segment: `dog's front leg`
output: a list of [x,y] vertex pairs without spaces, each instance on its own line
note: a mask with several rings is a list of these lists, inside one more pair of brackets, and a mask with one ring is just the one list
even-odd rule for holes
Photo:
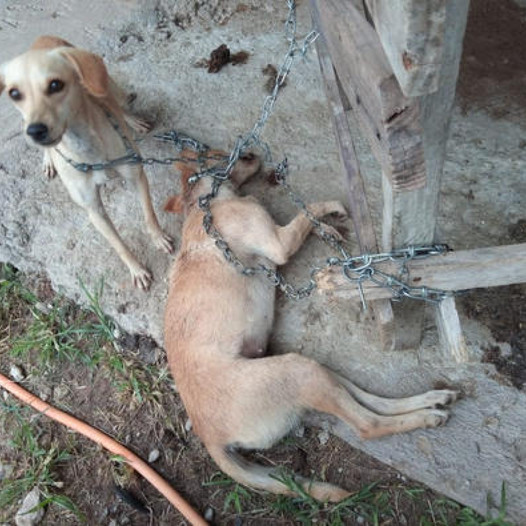
[[[282,265],[286,263],[291,256],[298,251],[311,231],[313,227],[312,223],[304,213],[299,213],[288,225],[275,227],[275,236],[266,237],[264,250],[267,256],[278,265]],[[308,210],[317,218],[330,214],[337,214],[341,216],[347,216],[345,209],[339,201],[325,201],[311,204],[307,206]],[[336,232],[330,227],[323,225],[325,229],[331,231],[334,235]]]
[[43,168],[43,172],[47,179],[50,180],[54,178],[57,174],[57,172],[50,154],[48,149],[44,149],[42,166]]
[[124,178],[130,182],[137,189],[145,220],[148,231],[153,240],[156,247],[168,253],[173,253],[174,249],[173,239],[161,229],[152,204],[148,181],[142,166],[123,166],[120,170]]
[[119,256],[129,269],[132,276],[132,280],[135,286],[144,290],[148,290],[152,281],[152,277],[149,271],[144,267],[139,262],[122,241],[104,208],[97,188],[95,199],[86,208],[90,220],[95,227],[105,238],[116,251]]

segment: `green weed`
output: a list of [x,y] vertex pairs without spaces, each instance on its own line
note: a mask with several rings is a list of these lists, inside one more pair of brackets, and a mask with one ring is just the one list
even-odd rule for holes
[[55,468],[70,458],[69,452],[58,448],[56,442],[48,448],[40,446],[39,439],[41,434],[35,421],[31,416],[32,412],[26,407],[20,407],[15,404],[2,402],[0,405],[4,418],[10,416],[14,424],[11,428],[11,437],[10,444],[22,458],[23,466],[23,475],[16,478],[6,478],[0,482],[0,510],[5,510],[16,503],[35,487],[38,487],[44,497],[38,506],[56,505],[67,510],[72,513],[81,521],[85,520],[83,515],[73,501],[67,496],[55,492],[61,484],[56,480],[54,472]]

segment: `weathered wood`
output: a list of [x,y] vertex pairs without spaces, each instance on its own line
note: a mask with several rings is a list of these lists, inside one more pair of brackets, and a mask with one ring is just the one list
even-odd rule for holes
[[404,95],[410,97],[430,94],[438,89],[443,59],[443,50],[445,42],[446,8],[447,0],[365,0],[384,50]]
[[[454,99],[458,70],[462,49],[462,42],[466,23],[469,0],[447,0],[446,5],[446,20],[442,51],[442,60],[439,75],[440,81],[438,90],[431,94],[419,98],[421,113],[420,117],[423,131],[426,172],[426,187],[409,192],[397,193],[388,174],[384,174],[382,179],[384,198],[382,248],[387,251],[412,244],[429,244],[435,240],[436,223],[438,214],[439,193],[444,163],[446,146]],[[420,326],[424,325],[423,309],[407,315],[420,317]],[[446,322],[440,319],[443,312],[436,308],[437,325],[447,326]],[[418,331],[413,331],[414,340],[413,347],[418,345],[420,337]],[[385,4],[390,3],[378,0],[377,7],[382,3],[382,8],[389,9]],[[450,349],[453,354],[455,347],[462,347],[460,341]],[[421,4],[430,5],[428,0],[422,0]],[[399,0],[394,0],[391,4],[398,4]],[[449,341],[444,341],[444,345],[450,345]],[[411,325],[415,326],[414,319]]]
[[441,86],[435,93],[420,98],[421,122],[424,135],[424,148],[426,171],[426,187],[421,189],[409,192],[397,193],[395,187],[390,184],[389,174],[385,174],[383,183],[384,193],[383,233],[382,238],[383,249],[388,250],[412,244],[426,244],[434,241],[438,208],[439,190],[445,156],[445,151],[455,94],[455,90],[462,47],[462,41],[466,23],[469,0],[450,0],[447,4],[447,19],[443,63],[440,75]]
[[[323,37],[316,40],[316,45],[321,71],[332,116],[332,122],[337,142],[346,185],[351,216],[353,221],[358,242],[361,253],[376,251],[378,247],[372,220],[365,193],[364,183],[360,171],[345,111],[345,101],[341,98],[340,85],[336,75]],[[370,304],[379,326],[382,347],[386,350],[392,350],[395,345],[394,328],[395,330],[393,311],[389,300],[380,300]],[[319,16],[315,4],[311,1],[311,12],[315,24],[319,24]]]
[[440,314],[437,318],[437,325],[440,339],[449,354],[451,354],[457,363],[465,362],[469,360],[469,354],[462,331],[458,313],[455,305],[455,301],[453,297],[447,297],[438,304],[437,309]]
[[319,10],[319,28],[324,36],[333,63],[344,91],[347,95],[351,105],[356,112],[371,145],[372,150],[379,161],[395,192],[424,187],[426,179],[419,105],[417,99],[409,99],[403,95],[387,60],[376,32],[350,2],[342,2],[338,0],[312,0],[312,4]]
[[[407,262],[406,267],[409,273],[404,280],[411,286],[420,287],[424,286],[449,291],[454,291],[507,285],[517,283],[526,283],[526,244],[518,244],[446,253],[424,259],[417,259]],[[356,285],[348,281],[343,275],[340,269],[336,268],[322,271],[318,275],[318,288],[322,291],[334,291],[347,297],[357,299],[359,295]],[[388,289],[379,288],[367,281],[362,284],[366,299],[375,299],[391,297]],[[392,262],[385,262],[377,265],[378,270],[396,276],[399,270],[398,265]]]

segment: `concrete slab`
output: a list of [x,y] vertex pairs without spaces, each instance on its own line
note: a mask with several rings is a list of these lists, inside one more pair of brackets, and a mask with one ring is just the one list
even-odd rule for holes
[[[217,147],[230,148],[237,135],[251,128],[266,94],[262,69],[269,63],[278,64],[287,48],[281,25],[286,16],[285,2],[261,3],[254,0],[239,4],[231,0],[215,0],[202,7],[198,18],[186,2],[162,0],[153,7],[126,2],[65,0],[0,2],[0,63],[25,50],[37,35],[53,33],[104,56],[112,75],[128,90],[139,94],[133,108],[142,116],[154,118],[159,131],[174,127]],[[526,395],[500,382],[491,365],[478,363],[484,347],[494,343],[487,329],[473,320],[462,317],[473,362],[459,366],[441,354],[432,322],[428,323],[422,347],[414,351],[383,353],[375,342],[374,328],[355,307],[328,297],[315,296],[298,304],[278,298],[278,316],[272,346],[277,351],[300,351],[345,373],[364,387],[383,395],[400,396],[426,391],[437,380],[460,385],[468,396],[455,406],[448,427],[362,443],[340,424],[334,429],[349,442],[432,487],[485,513],[488,493],[498,502],[502,481],[507,484],[509,517],[526,524],[526,502],[523,496],[526,479]],[[112,183],[103,191],[110,213],[130,246],[153,271],[156,281],[148,295],[132,289],[126,268],[75,206],[58,180],[48,183],[41,174],[41,154],[25,142],[16,111],[5,98],[0,101],[2,124],[0,131],[0,258],[25,271],[47,272],[55,288],[78,301],[85,301],[78,278],[92,290],[104,279],[103,309],[128,331],[147,334],[162,344],[162,316],[170,258],[154,251],[144,230],[138,204],[120,183]],[[459,249],[499,244],[507,232],[507,226],[523,217],[525,159],[519,138],[524,135],[524,123],[492,119],[483,113],[462,114],[456,111],[449,145],[440,221],[440,239]],[[264,134],[278,159],[287,154],[291,168],[291,182],[310,201],[341,196],[340,166],[315,55],[296,65]],[[247,50],[251,57],[245,66],[228,66],[215,76],[193,65],[223,42],[234,51]],[[287,221],[295,212],[285,196],[264,181],[255,181],[247,188],[264,202],[279,221]],[[307,279],[308,268],[327,254],[325,247],[312,238],[285,271],[293,280]],[[166,167],[147,169],[156,208],[177,188],[177,177]],[[371,205],[379,219],[380,173],[361,138],[357,139],[363,170],[368,179]],[[162,224],[178,240],[180,229],[179,219],[159,213]],[[140,145],[144,154],[161,155],[171,153],[148,138]],[[310,27],[306,4],[299,7],[299,32],[304,34]],[[466,201],[465,188],[470,187],[476,199]]]

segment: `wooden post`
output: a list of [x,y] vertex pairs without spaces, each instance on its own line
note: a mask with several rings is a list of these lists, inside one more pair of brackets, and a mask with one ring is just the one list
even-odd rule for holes
[[[413,244],[428,244],[435,241],[440,185],[444,165],[446,146],[455,94],[456,85],[469,4],[469,0],[451,0],[446,3],[445,26],[442,44],[442,61],[438,81],[438,89],[433,93],[420,97],[420,116],[424,140],[424,152],[426,171],[426,184],[424,188],[399,193],[393,187],[390,178],[384,175],[382,180],[384,197],[382,247],[385,251]],[[457,329],[459,324],[455,306],[451,301],[448,306],[448,314],[445,318],[443,309],[436,309],[437,325],[443,328],[442,335],[450,332],[457,335],[457,341],[453,342],[449,339],[443,343],[455,350],[464,346],[461,334]],[[389,0],[391,4],[397,4],[405,0]],[[383,46],[389,46],[389,39],[385,38]],[[387,52],[388,57],[395,54]],[[417,315],[422,315],[420,308]],[[421,336],[416,334],[418,341]]]
[[[345,111],[338,80],[322,35],[316,42],[317,51],[330,109],[331,109],[333,126],[339,149],[340,158],[345,177],[351,216],[353,221],[361,254],[378,251],[376,236],[365,193],[364,183],[360,171]],[[372,302],[370,306],[379,326],[381,345],[386,350],[391,350],[395,347],[394,318],[390,301],[386,299]],[[311,13],[315,24],[319,26],[319,15],[315,1],[311,3]]]

